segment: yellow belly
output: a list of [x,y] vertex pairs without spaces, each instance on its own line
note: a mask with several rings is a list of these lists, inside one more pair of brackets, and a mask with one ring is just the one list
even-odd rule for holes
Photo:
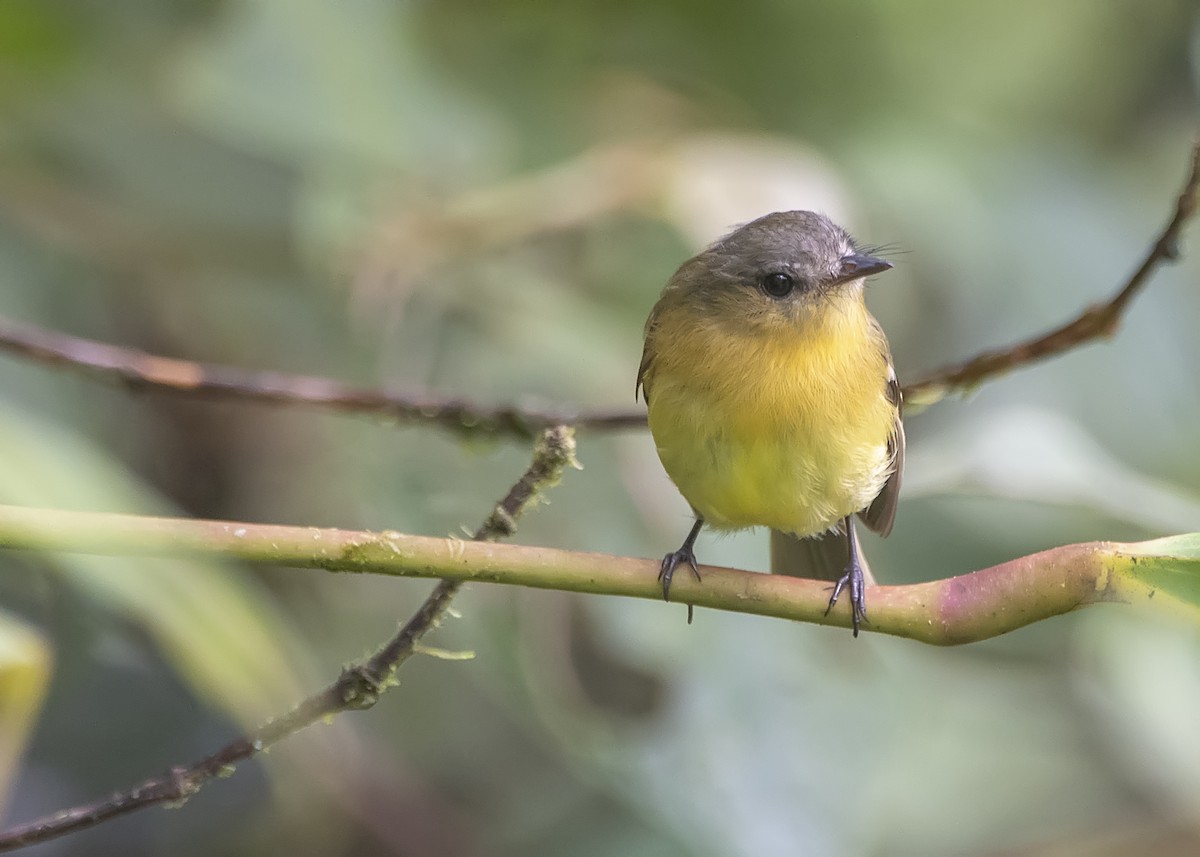
[[715,329],[666,331],[674,348],[656,351],[651,374],[647,378],[649,423],[664,467],[685,498],[709,525],[722,530],[761,525],[802,536],[823,532],[869,504],[881,490],[891,469],[887,442],[895,426],[896,412],[886,393],[887,371],[886,345],[860,304],[846,307],[819,329],[780,331],[754,336]]

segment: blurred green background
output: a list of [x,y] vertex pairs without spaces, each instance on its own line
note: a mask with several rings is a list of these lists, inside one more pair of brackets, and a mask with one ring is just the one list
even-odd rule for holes
[[[642,323],[662,284],[685,256],[742,220],[783,207],[822,208],[868,243],[895,245],[897,269],[873,283],[869,301],[891,337],[901,380],[1058,324],[1117,288],[1167,218],[1196,128],[1200,15],[1186,0],[800,3],[223,0],[5,0],[0,5],[0,314],[168,355],[501,402],[631,408]],[[417,658],[378,708],[305,732],[174,811],[151,810],[35,849],[37,854],[608,855],[1192,855],[1200,846],[1200,632],[1160,615],[1096,608],[958,651],[703,610],[689,628],[681,606],[474,586],[430,643],[478,653],[470,662]],[[430,588],[423,582],[205,564],[7,554],[0,565],[0,758],[10,824],[105,794],[203,754],[322,684],[389,634]],[[1200,529],[1200,235],[1187,235],[1184,261],[1159,273],[1115,338],[1007,377],[908,419],[911,457],[894,536],[866,545],[878,576],[893,583],[947,576],[1074,540],[1135,539]],[[523,443],[463,441],[436,429],[300,411],[139,395],[7,357],[0,360],[0,501],[442,534],[474,528],[528,462]],[[679,545],[689,519],[643,431],[579,437],[582,464],[520,528],[523,543],[655,557]],[[765,568],[764,533],[700,541],[704,562]]]

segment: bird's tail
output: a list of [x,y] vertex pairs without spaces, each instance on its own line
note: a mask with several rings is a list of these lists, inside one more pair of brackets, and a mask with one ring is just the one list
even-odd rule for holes
[[[857,537],[852,526],[848,537],[843,528],[817,536],[801,538],[775,530],[770,532],[770,569],[772,573],[806,578],[836,581],[843,575],[849,560],[849,547],[848,538],[854,538],[857,546]],[[860,548],[858,552],[867,587],[875,585],[875,581]]]

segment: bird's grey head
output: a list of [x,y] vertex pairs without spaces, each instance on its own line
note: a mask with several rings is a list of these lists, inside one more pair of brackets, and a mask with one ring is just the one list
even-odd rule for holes
[[685,294],[712,314],[749,320],[769,318],[779,321],[798,322],[808,315],[820,300],[860,289],[864,278],[892,267],[888,261],[858,251],[849,233],[822,214],[805,210],[770,213],[741,226],[683,264],[673,277],[664,296],[674,291],[680,298]]
[[720,279],[762,289],[769,296],[778,297],[838,286],[890,268],[891,264],[875,257],[859,253],[849,233],[822,214],[808,211],[788,211],[769,214],[747,223],[713,244],[697,258],[703,259],[710,271]]

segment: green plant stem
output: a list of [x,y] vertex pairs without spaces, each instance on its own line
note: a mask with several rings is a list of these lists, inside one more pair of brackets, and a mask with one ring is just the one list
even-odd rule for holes
[[[660,600],[661,588],[657,581],[658,561],[553,549],[401,534],[49,510],[0,506],[0,548],[118,555],[205,555],[302,568],[491,583]],[[1042,619],[1100,602],[1132,602],[1151,599],[1154,589],[1120,572],[1131,563],[1147,559],[1138,545],[1096,542],[1059,547],[960,576],[920,584],[875,587],[869,592],[869,630],[938,645],[954,645],[986,639]],[[848,626],[849,614],[840,606],[826,616],[827,583],[713,567],[701,567],[702,582],[682,578],[672,589],[673,600],[703,607],[837,626]]]

